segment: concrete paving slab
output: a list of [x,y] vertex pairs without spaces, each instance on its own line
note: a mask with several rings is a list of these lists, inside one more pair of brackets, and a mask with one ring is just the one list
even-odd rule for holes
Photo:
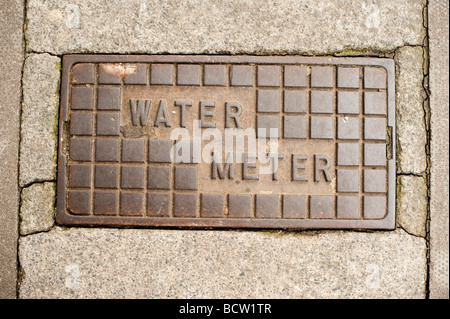
[[449,298],[449,26],[449,3],[445,0],[429,1],[429,20],[430,70],[430,87],[431,95],[430,99],[431,117],[431,163],[430,234],[430,298]]
[[26,235],[41,231],[48,231],[54,224],[54,214],[56,190],[56,183],[48,182],[43,183],[36,183],[26,188],[22,189],[20,213],[20,235]]
[[20,298],[425,298],[426,246],[425,239],[409,235],[401,229],[391,232],[364,233],[360,232],[319,232],[291,233],[275,232],[164,230],[126,229],[68,229],[56,228],[48,232],[21,237],[19,253],[23,274],[20,290]]
[[21,131],[20,158],[20,172],[19,176],[20,186],[24,186],[37,181],[47,181],[56,179],[57,122],[58,114],[59,97],[60,59],[48,54],[31,54],[26,57],[23,73],[23,97]]
[[397,180],[397,224],[409,233],[417,236],[426,237],[427,210],[428,202],[427,194],[428,190],[425,178],[416,176],[399,176]]
[[243,1],[197,0],[163,1],[134,0],[130,1],[60,0],[28,0],[27,9],[28,26],[27,35],[28,50],[35,52],[48,52],[56,54],[81,52],[116,53],[235,53],[311,53],[369,49],[390,50],[405,45],[421,45],[425,34],[422,22],[423,0],[390,1],[384,0],[375,3],[371,0],[357,1],[336,0],[332,1],[296,0],[270,1],[248,0]]
[[422,47],[403,47],[396,52],[397,70],[396,84],[397,102],[396,106],[397,110],[397,172],[404,173],[423,174],[427,166],[426,150],[427,138],[427,134],[425,124],[425,113],[423,104],[425,97],[425,93],[423,89],[424,68],[424,53]]
[[23,60],[23,26],[24,6],[23,1],[4,0],[0,6],[0,28],[1,32],[0,41],[0,83],[0,156],[0,254],[0,299],[9,298],[16,298],[17,272],[17,254],[18,220],[19,190],[17,181],[18,177],[18,160],[20,113],[21,91],[21,72]]

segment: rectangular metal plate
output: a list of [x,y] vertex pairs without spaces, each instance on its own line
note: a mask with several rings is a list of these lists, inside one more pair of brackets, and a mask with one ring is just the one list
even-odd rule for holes
[[66,225],[146,226],[244,228],[318,228],[395,229],[395,80],[393,59],[278,56],[176,56],[68,55],[63,58],[58,168],[57,223]]

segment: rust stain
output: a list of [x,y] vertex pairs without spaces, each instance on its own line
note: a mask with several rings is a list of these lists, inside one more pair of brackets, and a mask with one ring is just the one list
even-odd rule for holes
[[137,71],[137,66],[136,64],[122,63],[117,63],[113,64],[107,64],[103,65],[103,70],[108,73],[115,76],[119,76],[123,77],[131,74],[135,74]]

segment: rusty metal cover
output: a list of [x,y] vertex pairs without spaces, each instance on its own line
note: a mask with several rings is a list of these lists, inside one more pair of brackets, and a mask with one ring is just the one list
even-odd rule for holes
[[81,225],[246,228],[316,228],[395,229],[395,122],[394,63],[392,59],[364,58],[236,56],[68,55],[63,60],[58,163],[57,223],[64,225]]

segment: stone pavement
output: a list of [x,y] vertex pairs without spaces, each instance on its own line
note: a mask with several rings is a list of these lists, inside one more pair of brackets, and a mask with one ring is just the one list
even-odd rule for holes
[[[440,44],[448,40],[448,31],[440,29],[449,12],[421,0],[395,1],[391,0],[351,2],[340,0],[320,2],[310,0],[256,1],[183,0],[179,1],[110,1],[106,3],[89,0],[71,1],[26,1],[25,57],[22,50],[23,9],[19,1],[8,7],[1,3],[2,24],[17,31],[14,37],[2,39],[2,60],[14,58],[7,73],[11,89],[1,91],[1,138],[8,138],[8,152],[3,153],[6,165],[1,167],[1,255],[0,296],[12,298],[168,298],[427,298],[448,298],[448,161],[448,123],[441,114],[448,109],[448,60],[448,54]],[[397,229],[393,231],[278,231],[130,229],[66,227],[55,226],[54,215],[59,96],[61,59],[66,53],[131,53],[299,55],[393,57],[396,64],[397,151]]]

